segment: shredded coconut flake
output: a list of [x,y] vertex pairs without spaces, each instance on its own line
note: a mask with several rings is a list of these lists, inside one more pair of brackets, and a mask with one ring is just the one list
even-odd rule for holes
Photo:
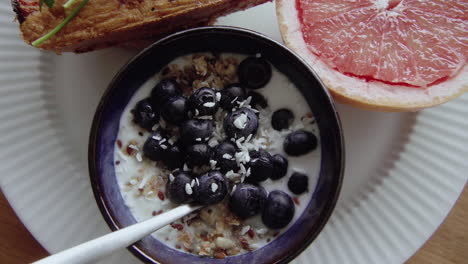
[[237,102],[239,106],[237,107],[241,108],[244,107],[251,108],[250,104],[251,102],[252,97],[250,95],[247,99],[241,102]]
[[203,106],[208,107],[210,108],[215,106],[215,102],[207,102],[203,104]]
[[252,98],[252,96],[250,96],[244,101],[245,105],[250,105]]
[[138,182],[136,179],[132,179],[128,182],[132,185],[136,185]]
[[231,102],[232,105],[235,101],[236,103],[236,100],[239,98],[237,97],[235,97]]
[[229,171],[225,174],[226,178],[230,179],[231,180],[232,180],[240,176],[240,174],[236,173],[232,170]]
[[169,173],[169,178],[170,182],[173,182],[175,179],[174,175],[171,173],[170,175]]
[[215,160],[211,160],[209,161],[210,163],[210,167],[213,169],[215,169],[217,164],[217,161]]
[[167,149],[167,146],[165,145],[161,145],[159,146],[163,149]]
[[252,243],[251,245],[250,243],[250,248],[254,250],[259,248],[261,246],[257,243]]
[[216,94],[216,100],[219,102],[221,99],[221,94],[222,93],[218,92]]
[[153,135],[152,138],[159,141],[160,140],[162,139],[160,135],[158,133],[157,135]]
[[187,165],[188,164],[184,163],[183,170],[186,171],[190,171],[190,170]]
[[143,189],[146,184],[148,180],[148,177],[143,177],[143,178],[138,187],[138,189]]
[[138,162],[142,162],[143,161],[142,156],[140,152],[139,151],[136,155],[136,159]]
[[235,119],[234,122],[233,121],[235,127],[239,129],[244,129],[246,127],[247,123],[247,115],[244,113],[243,113]]
[[185,188],[185,192],[189,195],[190,195],[194,192],[193,191],[189,183],[186,183]]
[[231,195],[234,193],[237,187],[237,185],[234,185],[231,192]]
[[269,231],[265,228],[259,228],[261,229],[257,229],[256,232],[258,234],[262,235],[267,233]]
[[242,227],[241,231],[241,235],[245,235],[250,229],[251,227],[248,225],[246,225]]
[[232,155],[231,155],[227,153],[225,155],[224,153],[222,157],[225,159],[228,159],[229,160],[233,158]]
[[214,138],[212,138],[208,141],[208,145],[211,147],[214,147],[218,145],[219,143],[217,139],[213,137]]
[[199,114],[199,112],[196,108],[195,110],[195,116],[198,116]]
[[198,178],[195,178],[197,185],[198,187],[200,185],[199,182]]
[[216,192],[217,188],[218,190],[218,185],[216,183],[212,183],[211,185],[211,189],[213,193]]
[[193,180],[191,182],[190,186],[193,188],[195,186],[196,182],[193,178]]
[[128,146],[128,147],[134,150],[138,150],[137,151],[139,150],[138,147],[132,144],[131,144],[129,145]]
[[147,192],[144,196],[145,199],[150,201],[154,201],[156,199],[149,197],[155,192],[152,191],[148,191],[150,192]]
[[203,141],[202,140],[201,138],[196,138],[195,140],[199,142]]
[[246,170],[245,166],[241,163],[240,165],[239,163],[240,169],[240,173],[244,175],[246,174]]

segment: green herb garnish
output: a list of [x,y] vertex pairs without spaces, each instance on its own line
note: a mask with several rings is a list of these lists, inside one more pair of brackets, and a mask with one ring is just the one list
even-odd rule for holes
[[[41,44],[50,38],[54,35],[59,31],[74,18],[81,9],[87,4],[89,0],[83,0],[64,20],[51,31],[45,35],[38,39],[32,42],[32,44],[35,48]],[[51,2],[53,7],[54,0],[40,0],[44,2],[45,2],[47,6],[52,7],[46,2]],[[69,6],[73,4],[76,0],[69,0],[64,5],[65,8],[65,5]]]
[[40,0],[39,3],[39,7],[41,11],[42,9],[42,7],[44,3],[50,8],[52,8],[55,2],[55,0]]
[[76,0],[68,0],[63,6],[64,8],[68,8],[76,2]]

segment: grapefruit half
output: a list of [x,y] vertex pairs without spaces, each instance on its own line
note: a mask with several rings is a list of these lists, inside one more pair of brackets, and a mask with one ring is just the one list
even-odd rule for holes
[[301,55],[313,68],[338,101],[366,109],[386,111],[413,111],[443,103],[460,95],[468,90],[468,69],[467,65],[468,53],[468,1],[462,0],[277,0],[276,9],[281,32],[286,45]]

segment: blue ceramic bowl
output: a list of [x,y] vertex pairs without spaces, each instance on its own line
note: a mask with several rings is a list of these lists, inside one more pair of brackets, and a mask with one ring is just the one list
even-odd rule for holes
[[337,200],[343,176],[344,160],[343,138],[338,116],[331,97],[311,68],[297,55],[281,44],[272,40],[261,34],[244,29],[229,27],[205,27],[178,32],[155,43],[137,55],[115,76],[101,100],[94,117],[89,146],[89,168],[93,191],[100,210],[112,230],[116,230],[135,223],[135,219],[125,204],[120,192],[114,170],[113,153],[119,126],[119,121],[125,107],[133,95],[146,80],[158,72],[173,59],[182,55],[197,52],[232,52],[252,55],[259,52],[294,83],[302,93],[315,116],[320,130],[321,156],[321,166],[317,186],[304,212],[294,224],[285,232],[266,246],[245,254],[219,259],[209,259],[182,252],[166,246],[151,236],[146,237],[129,248],[130,251],[143,261],[149,263],[233,263],[282,263],[290,261],[308,246],[317,236],[329,218]]

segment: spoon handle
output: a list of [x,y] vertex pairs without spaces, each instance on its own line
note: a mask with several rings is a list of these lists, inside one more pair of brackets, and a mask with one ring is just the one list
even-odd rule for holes
[[152,233],[170,223],[200,208],[187,205],[183,205],[139,223],[127,227],[92,240],[55,254],[33,263],[34,264],[76,264],[89,263],[105,256],[119,249],[127,247],[146,236]]

